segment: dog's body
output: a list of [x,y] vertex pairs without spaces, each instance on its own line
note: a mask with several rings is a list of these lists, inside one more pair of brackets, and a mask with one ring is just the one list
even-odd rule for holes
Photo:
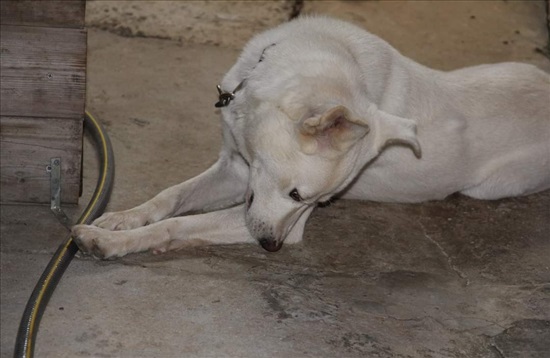
[[[165,190],[148,202],[128,211],[105,214],[91,226],[77,225],[73,233],[81,249],[101,257],[110,257],[150,249],[160,252],[193,244],[221,244],[259,241],[266,250],[277,251],[284,241],[294,243],[301,240],[305,223],[316,204],[337,195],[344,198],[381,201],[412,202],[440,199],[457,192],[479,199],[491,199],[528,194],[550,188],[550,76],[531,65],[512,63],[479,66],[448,72],[434,71],[405,58],[384,41],[350,24],[325,18],[301,18],[257,36],[247,45],[238,61],[224,78],[220,88],[234,90],[222,111],[224,145],[217,163],[197,177]],[[211,211],[204,214],[175,217],[196,210]]]

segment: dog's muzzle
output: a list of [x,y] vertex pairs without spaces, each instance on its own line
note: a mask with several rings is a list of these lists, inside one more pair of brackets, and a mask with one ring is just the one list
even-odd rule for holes
[[271,238],[262,238],[258,240],[260,244],[266,251],[273,252],[279,251],[281,249],[283,242],[277,243],[277,241]]

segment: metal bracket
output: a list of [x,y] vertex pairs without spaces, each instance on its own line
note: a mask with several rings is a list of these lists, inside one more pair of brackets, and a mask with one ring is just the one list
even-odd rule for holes
[[50,208],[54,215],[59,220],[61,224],[70,230],[71,226],[72,226],[71,221],[61,208],[61,158],[50,158],[50,164],[45,170],[50,173],[50,183],[51,203]]

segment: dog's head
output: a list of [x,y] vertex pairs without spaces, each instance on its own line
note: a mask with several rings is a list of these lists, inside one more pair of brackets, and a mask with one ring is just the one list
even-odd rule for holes
[[360,75],[350,66],[342,68],[335,67],[332,59],[316,61],[306,60],[292,64],[292,72],[284,62],[288,57],[280,57],[282,64],[277,62],[277,55],[259,64],[249,76],[230,107],[224,110],[224,119],[239,150],[250,166],[249,183],[246,195],[246,221],[250,232],[267,251],[277,251],[300,218],[308,209],[342,192],[368,163],[378,155],[387,145],[398,144],[410,146],[416,155],[420,156],[420,147],[416,138],[414,121],[391,115],[380,110],[367,100]]

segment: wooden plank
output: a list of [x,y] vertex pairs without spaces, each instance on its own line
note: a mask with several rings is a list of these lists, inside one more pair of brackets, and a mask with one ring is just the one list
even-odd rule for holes
[[86,31],[79,29],[67,29],[1,25],[1,59],[0,72],[1,90],[0,115],[9,116],[49,117],[60,118],[82,118],[84,111],[85,100],[86,60]]
[[0,3],[0,15],[1,23],[5,25],[20,25],[33,26],[62,27],[83,28],[85,24],[85,0],[69,1],[29,1],[21,0],[17,1],[7,0],[2,0]]
[[46,169],[50,162],[50,158],[61,157],[61,199],[63,203],[76,204],[80,193],[80,182],[82,150],[82,137],[83,125],[81,119],[34,118],[8,117],[0,117],[0,188],[0,198],[2,203],[16,202],[21,203],[50,203],[50,177]]

